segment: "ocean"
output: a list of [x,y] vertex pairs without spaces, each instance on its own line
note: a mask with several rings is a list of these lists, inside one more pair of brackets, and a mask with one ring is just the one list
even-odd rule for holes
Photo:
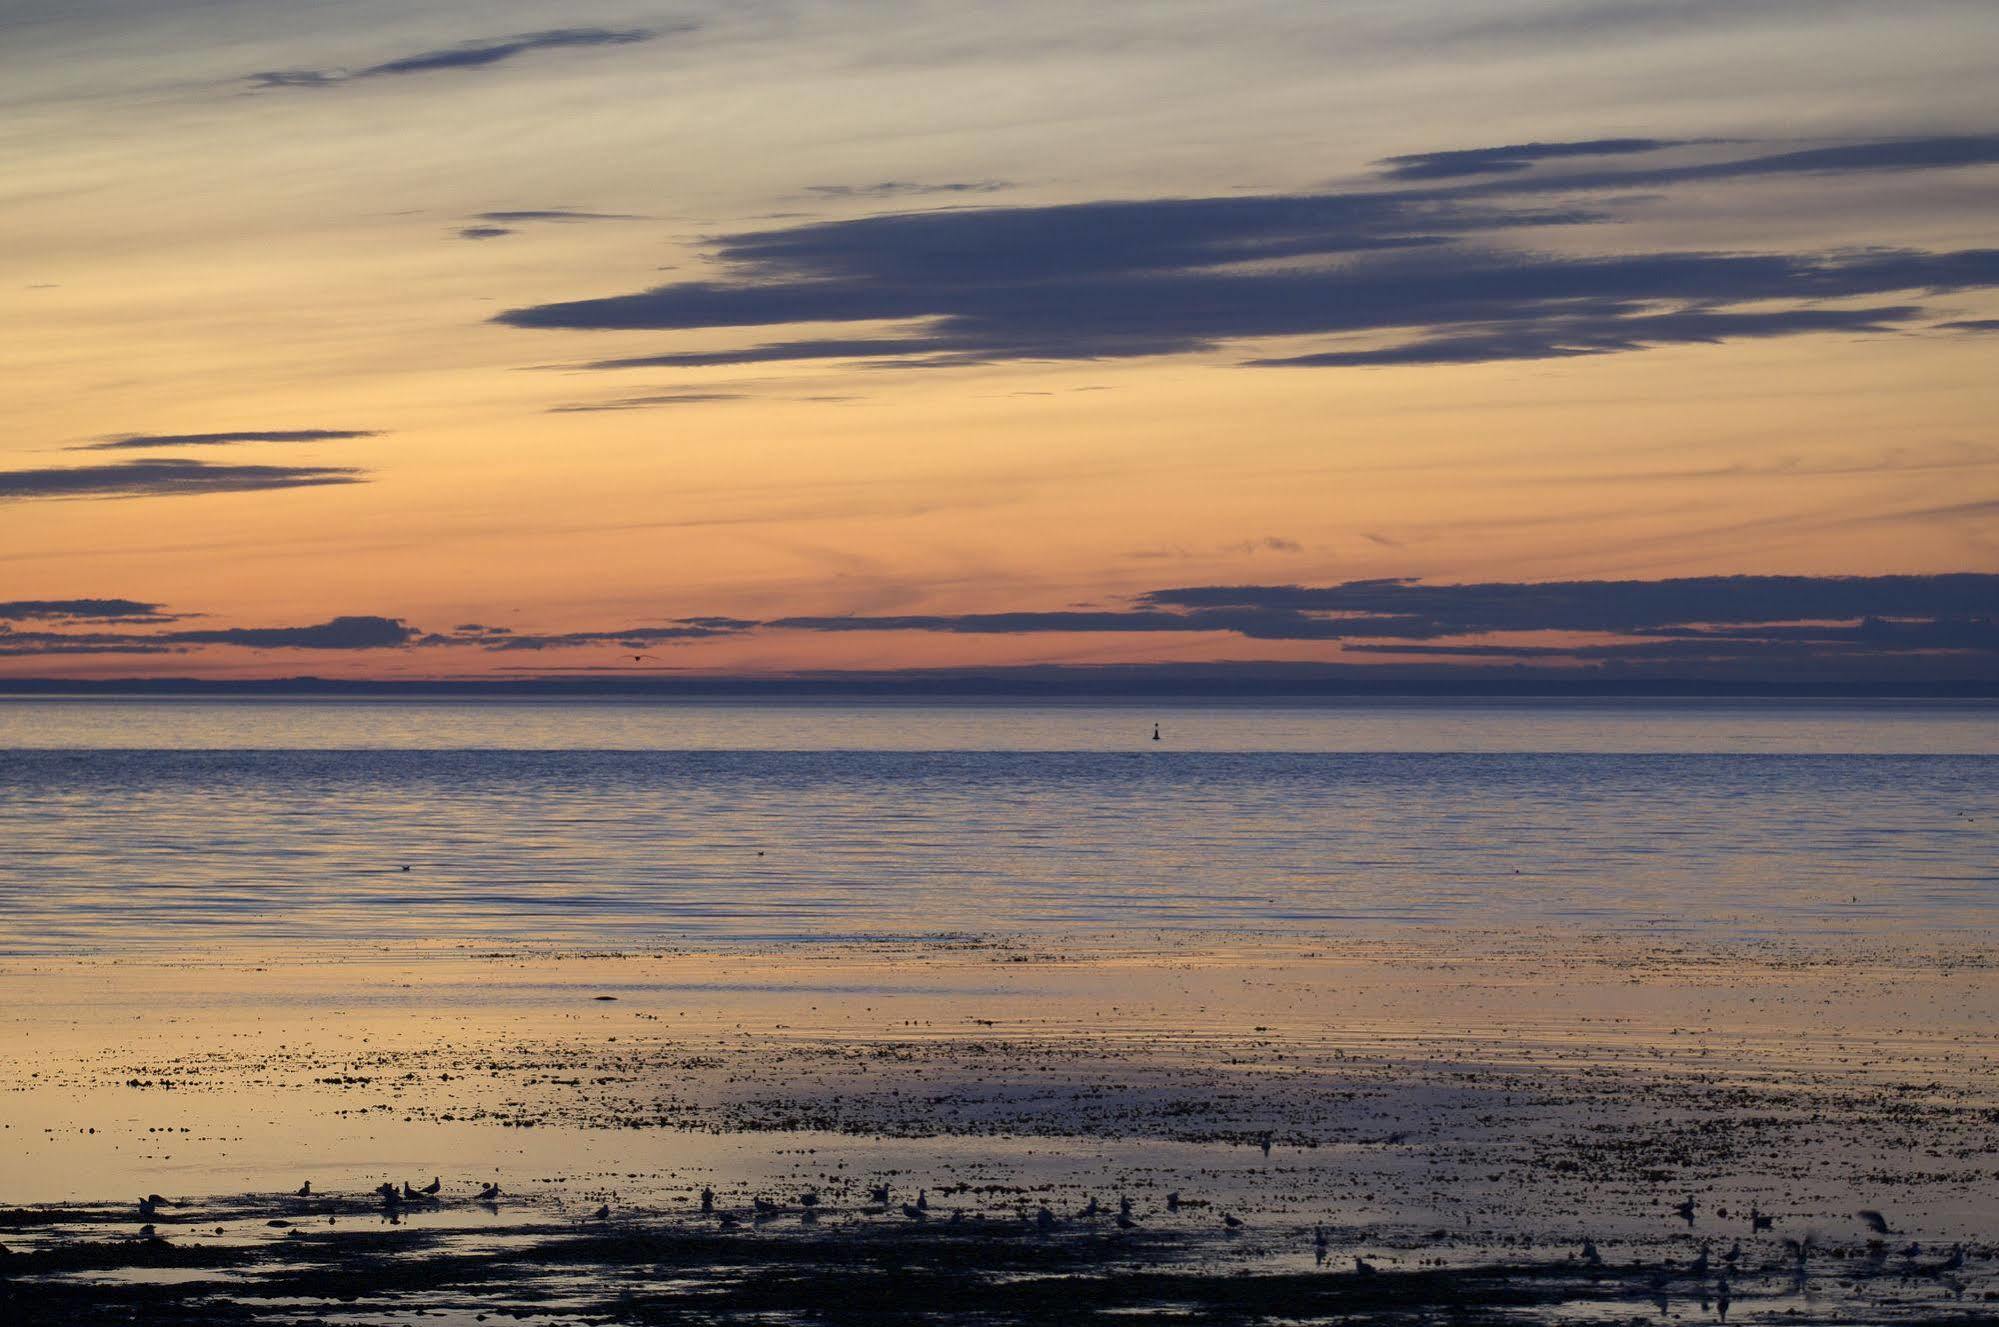
[[657,944],[1156,933],[1393,936],[1561,928],[1720,940],[1965,934],[1999,923],[1999,707],[1969,703],[1569,702],[1362,702],[1308,705],[759,704],[328,700],[36,699],[0,704],[0,954],[198,953],[233,944],[633,947]]

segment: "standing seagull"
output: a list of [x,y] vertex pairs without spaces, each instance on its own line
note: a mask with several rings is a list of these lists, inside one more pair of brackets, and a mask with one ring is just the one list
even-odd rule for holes
[[310,1197],[312,1188],[310,1180],[306,1180],[302,1185],[297,1192],[297,1196],[303,1198]]
[[1151,741],[1152,740],[1156,742],[1162,740],[1161,736],[1160,725],[1156,722],[1154,723]]
[[1694,1198],[1690,1197],[1674,1208],[1675,1213],[1690,1226],[1694,1224],[1696,1207]]
[[1856,1214],[1874,1233],[1884,1235],[1902,1233],[1891,1229],[1885,1217],[1881,1212],[1871,1209],[1863,1209]]

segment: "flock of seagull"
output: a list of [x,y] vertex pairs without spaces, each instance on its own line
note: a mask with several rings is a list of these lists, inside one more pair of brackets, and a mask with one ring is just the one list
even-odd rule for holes
[[[1681,1274],[1703,1282],[1712,1274],[1717,1276],[1716,1297],[1725,1310],[1730,1298],[1729,1277],[1735,1274],[1744,1252],[1739,1237],[1716,1259],[1710,1242],[1703,1245]],[[442,1205],[442,1176],[423,1186],[385,1182],[374,1190],[382,1209],[394,1219],[407,1210]],[[794,1211],[803,1223],[815,1223],[823,1203],[816,1189],[797,1194],[792,1208],[759,1195],[751,1199],[751,1219],[759,1224]],[[1955,1243],[1946,1256],[1932,1264],[1919,1263],[1923,1248],[1913,1241],[1898,1251],[1909,1274],[1945,1278],[1965,1266],[1964,1246]],[[1869,1260],[1884,1264],[1889,1252],[1881,1236],[1899,1234],[1880,1210],[1862,1209],[1855,1215],[1875,1237],[1867,1241]],[[159,1194],[149,1194],[137,1202],[141,1238],[163,1242],[154,1222],[161,1208],[171,1204]],[[734,1211],[717,1208],[715,1191],[706,1186],[699,1193],[699,1212],[725,1230],[739,1228],[743,1219]],[[877,1184],[868,1189],[869,1204],[859,1209],[863,1215],[885,1215],[896,1205],[890,1184]],[[933,1213],[926,1189],[919,1189],[914,1200],[899,1203],[900,1215],[912,1222],[927,1222]],[[1801,1276],[1814,1247],[1810,1237],[1782,1240],[1795,1272]],[[1065,1223],[1044,1200],[1028,1221],[1043,1234],[1057,1229]],[[1113,1224],[1123,1231],[1140,1226],[1132,1198],[1121,1196]],[[1107,1214],[1094,1195],[1071,1219],[1094,1226]],[[1753,1206],[1747,1215],[1752,1235],[1772,1231],[1777,1218]],[[1325,1265],[1332,1240],[1323,1225],[1312,1227],[1316,1263]],[[1588,1267],[1603,1267],[1604,1259],[1593,1239],[1584,1238],[1577,1259]],[[1205,1200],[1184,1199],[1177,1189],[1164,1196],[1168,1212],[1209,1205]],[[1224,1234],[1234,1236],[1246,1227],[1244,1219],[1225,1210],[1219,1214]],[[473,1201],[491,1208],[503,1191],[490,1181],[478,1190]],[[1689,1197],[1671,1210],[1691,1228],[1697,1216],[1695,1200]],[[613,1216],[611,1205],[603,1203],[584,1220],[605,1223]],[[1363,1276],[1376,1274],[1379,1268],[1361,1256],[1354,1256],[1355,1272]],[[298,1198],[318,1198],[309,1179],[295,1191]],[[958,1224],[966,1219],[964,1208],[952,1208],[946,1221]],[[1665,1274],[1662,1270],[1654,1280],[1663,1285]],[[1727,1219],[1726,1209],[1717,1209],[1716,1216]]]

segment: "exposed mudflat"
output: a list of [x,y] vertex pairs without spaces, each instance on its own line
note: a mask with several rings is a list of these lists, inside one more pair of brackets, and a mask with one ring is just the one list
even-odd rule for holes
[[[195,961],[13,960],[0,967],[0,1305],[27,1322],[631,1322],[961,1317],[982,1321],[1531,1321],[1681,1318],[1804,1323],[1999,1319],[1999,1046],[1991,1035],[1999,978],[1976,937],[1909,945],[1788,946],[1457,932],[1447,942],[960,941],[631,953],[228,954]],[[373,1189],[435,1180],[438,1193],[384,1205]]]

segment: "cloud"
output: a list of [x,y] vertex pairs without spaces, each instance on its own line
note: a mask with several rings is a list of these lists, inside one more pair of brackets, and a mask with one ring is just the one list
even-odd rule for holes
[[494,651],[509,652],[610,645],[636,650],[650,646],[679,641],[705,639],[753,628],[759,624],[749,620],[717,617],[679,619],[663,625],[556,633],[519,632],[505,628],[470,625],[456,628],[451,632],[422,636],[416,643],[423,646],[475,646]]
[[504,225],[532,223],[564,223],[610,221],[630,221],[646,219],[636,214],[608,213],[568,209],[526,209],[489,211],[476,214],[475,220]]
[[589,413],[632,410],[731,401],[747,399],[744,393],[691,391],[642,395],[595,403],[574,403],[549,407],[547,413]]
[[1943,322],[1934,325],[1938,329],[1966,333],[1984,333],[1999,332],[1999,319],[1966,319]]
[[538,50],[616,46],[645,42],[667,34],[691,31],[695,25],[684,23],[663,27],[619,29],[595,27],[570,27],[517,34],[501,38],[469,41],[449,47],[424,51],[353,70],[337,68],[266,71],[250,75],[250,82],[257,89],[329,88],[358,80],[486,68]]
[[100,441],[71,448],[78,451],[148,449],[165,447],[216,446],[250,443],[305,443],[377,437],[381,434],[377,430],[305,429],[301,430],[262,430],[174,434],[128,434],[111,436]]
[[1426,180],[1522,171],[1541,161],[1573,157],[1641,154],[1687,145],[1688,140],[1640,138],[1615,138],[1564,142],[1535,142],[1493,147],[1439,151],[1393,156],[1376,163],[1386,168],[1383,173],[1394,179]]
[[1896,618],[1984,616],[1999,599],[1999,574],[1959,573],[1925,576],[1821,577],[1789,576],[1717,576],[1648,581],[1598,581],[1432,585],[1396,579],[1358,581],[1329,586],[1201,586],[1151,591],[1136,600],[1141,606],[1199,610],[1226,608],[1400,617],[1420,623],[1427,635],[1514,631],[1626,632],[1701,624],[1836,621],[1871,617]]
[[86,598],[88,599],[0,601],[0,621],[42,620],[47,621],[168,621],[173,616],[165,613],[161,605],[135,600],[112,598]]
[[[1372,364],[1450,364],[1627,353],[1652,346],[1829,333],[1885,333],[1930,316],[1910,295],[1999,287],[1999,248],[1950,251],[1886,248],[1791,252],[1634,251],[1571,256],[1507,243],[1523,229],[1589,231],[1592,245],[1612,215],[1576,198],[1528,205],[1524,195],[1791,173],[1861,173],[1999,163],[1999,135],[1872,141],[1650,170],[1516,176],[1414,190],[1142,200],[894,213],[724,234],[713,240],[714,275],[627,294],[508,309],[494,321],[527,329],[706,331],[835,323],[875,323],[860,335],[777,339],[735,350],[684,350],[590,361],[584,368],[687,367],[859,357],[880,365],[951,365],[1026,360],[1076,360],[1202,352],[1265,338],[1338,337],[1341,343],[1249,362],[1330,369]],[[1543,143],[1488,150],[1502,155],[1568,147]]]
[[534,224],[567,224],[593,222],[631,221],[645,219],[635,214],[609,213],[569,209],[513,209],[488,211],[475,214],[471,224],[463,226],[456,232],[459,238],[469,240],[494,239],[518,233],[518,226]]
[[1801,309],[1769,313],[1719,313],[1695,310],[1664,315],[1567,319],[1559,317],[1538,325],[1501,326],[1385,347],[1248,360],[1253,367],[1317,367],[1471,363],[1594,356],[1670,344],[1716,344],[1726,340],[1793,335],[1808,332],[1883,333],[1900,330],[1897,324],[1919,315],[1920,308],[1908,305],[1844,310]]
[[980,194],[1000,191],[1012,187],[1011,181],[997,180],[962,181],[929,183],[891,180],[865,185],[807,185],[806,192],[830,198],[881,198],[947,194]]
[[233,645],[259,649],[288,648],[323,650],[352,650],[389,648],[407,644],[419,634],[401,620],[378,616],[339,616],[320,624],[295,627],[257,628],[237,627],[164,633],[154,638],[175,643]]
[[340,616],[318,624],[289,627],[230,627],[143,633],[113,632],[0,632],[0,654],[148,654],[184,652],[192,646],[217,645],[257,649],[366,650],[403,647],[417,637],[418,631],[398,619],[367,615]]
[[366,471],[336,467],[220,464],[168,458],[149,458],[91,466],[0,471],[0,501],[46,498],[120,498],[256,491],[366,482]]

